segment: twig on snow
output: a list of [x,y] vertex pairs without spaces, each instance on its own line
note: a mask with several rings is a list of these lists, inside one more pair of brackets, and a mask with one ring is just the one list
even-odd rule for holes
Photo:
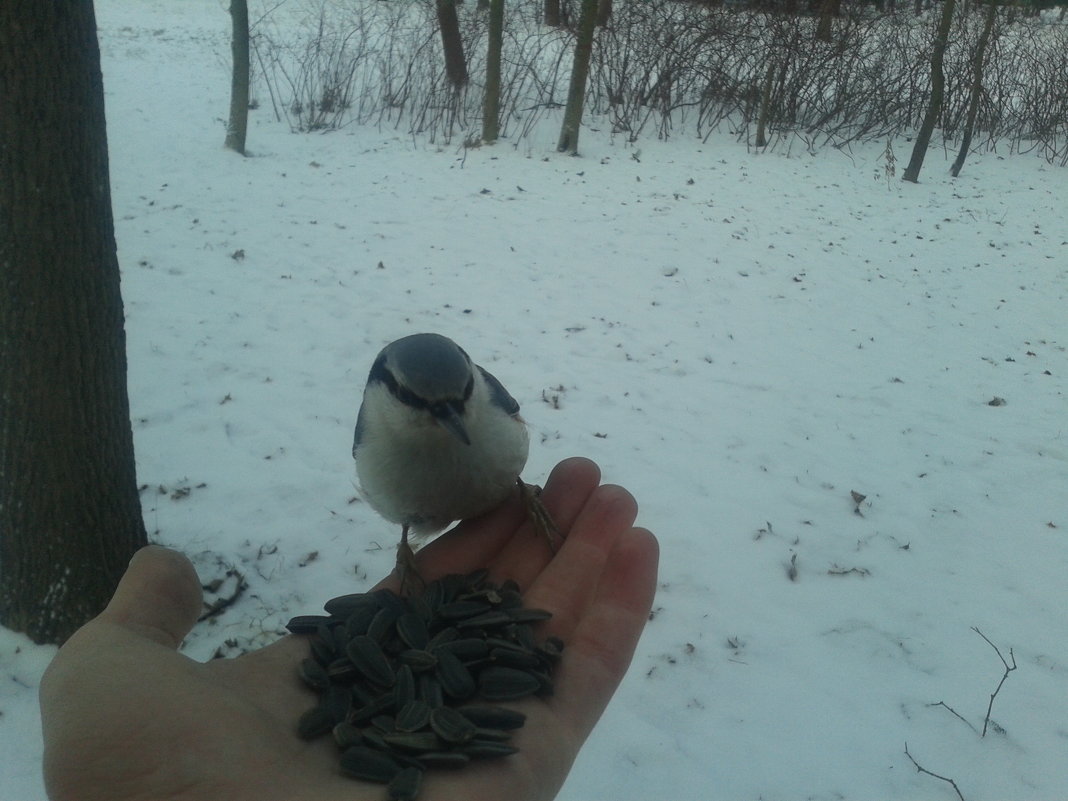
[[905,746],[905,754],[920,773],[925,774],[948,783],[953,787],[960,801],[965,801],[963,794],[954,780],[950,778],[935,773],[922,766],[913,758],[908,749],[907,740]]
[[966,724],[973,732],[978,733],[978,729],[969,721],[961,715],[954,709],[948,705],[943,700],[935,703],[931,703],[926,706],[931,707],[942,706],[955,716]]
[[1011,660],[1011,666],[1005,658],[1000,650],[986,635],[982,633],[978,627],[971,627],[978,634],[995,650],[1004,667],[1004,672],[995,690],[990,696],[988,707],[981,735],[984,738],[991,720],[991,712],[994,701],[1001,689],[1009,674],[1017,668],[1013,650],[1009,648],[1009,656]]

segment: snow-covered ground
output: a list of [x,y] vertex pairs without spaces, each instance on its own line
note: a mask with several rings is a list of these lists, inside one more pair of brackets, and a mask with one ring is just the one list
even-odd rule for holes
[[[154,539],[191,555],[207,581],[234,565],[251,585],[240,603],[190,637],[185,651],[200,660],[269,642],[290,615],[317,610],[325,598],[363,588],[390,569],[396,532],[357,500],[350,451],[352,427],[369,363],[382,344],[407,333],[432,329],[453,337],[506,384],[524,408],[534,443],[526,479],[539,482],[562,457],[586,454],[635,494],[662,547],[660,593],[631,671],[573,771],[561,799],[955,799],[951,785],[917,772],[904,753],[956,783],[967,800],[1068,798],[1068,172],[1027,156],[972,155],[955,181],[946,174],[953,154],[931,151],[918,186],[885,177],[882,145],[852,151],[749,153],[730,136],[628,145],[603,131],[583,130],[580,159],[558,156],[552,125],[516,146],[436,148],[398,131],[349,128],[328,135],[293,135],[264,109],[253,113],[247,159],[221,148],[228,101],[229,21],[223,0],[98,0],[117,229],[127,320],[132,410],[146,524]],[[52,651],[0,630],[0,799],[42,800],[35,687]],[[978,736],[1004,666],[974,626],[1016,664],[994,701],[988,734]],[[894,142],[901,167],[912,145]]]

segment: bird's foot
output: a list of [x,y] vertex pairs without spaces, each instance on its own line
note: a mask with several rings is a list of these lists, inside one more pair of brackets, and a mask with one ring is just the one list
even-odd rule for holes
[[424,590],[426,583],[419,572],[416,564],[414,551],[408,543],[406,535],[398,546],[395,570],[400,579],[400,589],[399,594],[403,597],[409,597],[420,593]]
[[529,517],[535,526],[538,532],[544,536],[552,553],[556,553],[559,544],[564,538],[555,525],[540,496],[542,490],[540,486],[527,484],[520,477],[517,481],[522,501]]

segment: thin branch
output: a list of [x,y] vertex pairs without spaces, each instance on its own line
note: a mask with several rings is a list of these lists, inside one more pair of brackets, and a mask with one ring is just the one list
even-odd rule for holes
[[910,753],[906,741],[905,746],[905,754],[920,773],[925,774],[948,783],[953,787],[960,801],[965,801],[964,797],[955,781],[953,779],[934,773],[922,766],[914,759]]
[[991,721],[991,712],[994,701],[1006,680],[1011,672],[1017,669],[1017,666],[1014,655],[1013,650],[1009,648],[1009,656],[1011,660],[1011,666],[1005,658],[1000,650],[991,640],[976,627],[971,628],[980,636],[995,650],[1005,669],[1003,674],[995,690],[990,696],[988,707],[981,735],[981,737],[985,737],[989,725]]
[[211,604],[205,604],[205,610],[197,620],[201,622],[219,615],[228,608],[234,605],[247,589],[248,585],[243,575],[235,569],[231,568],[226,574],[227,578],[236,577],[235,590],[228,596],[216,598]]
[[978,729],[969,721],[961,715],[954,709],[948,705],[943,700],[936,703],[931,703],[926,706],[933,707],[942,706],[963,722],[976,733],[978,733]]

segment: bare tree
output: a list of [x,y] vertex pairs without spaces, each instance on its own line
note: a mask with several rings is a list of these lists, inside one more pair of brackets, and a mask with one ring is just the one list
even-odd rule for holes
[[931,136],[940,114],[944,97],[945,78],[943,65],[945,52],[950,32],[955,4],[955,0],[944,0],[943,11],[935,36],[930,60],[931,72],[931,91],[927,109],[915,142],[910,161],[903,174],[903,180],[916,183],[924,160]]
[[613,7],[613,0],[599,0],[597,18],[597,27],[606,28],[611,18]]
[[488,144],[495,142],[499,134],[499,116],[501,81],[501,62],[503,39],[504,0],[489,0],[487,61],[485,90],[483,110],[483,124],[482,141]]
[[232,22],[232,77],[230,111],[225,142],[225,146],[245,156],[249,98],[250,71],[249,52],[249,29],[247,0],[231,0],[230,11]]
[[557,148],[559,152],[567,152],[577,156],[578,140],[584,102],[598,8],[598,0],[582,0],[579,28],[577,33],[572,71],[567,102],[560,136]]
[[147,542],[137,489],[126,380],[125,332],[110,194],[102,80],[94,14],[90,0],[4,0],[0,5],[0,255],[0,622],[41,642],[61,642],[104,607],[133,552]]
[[444,54],[446,74],[449,81],[455,89],[460,89],[468,83],[469,79],[466,60],[456,7],[456,0],[436,0],[436,8]]
[[833,19],[840,14],[841,0],[822,0],[819,12],[819,19],[815,33],[815,39],[827,42],[832,42]]
[[544,0],[543,20],[545,25],[553,27],[562,27],[562,15],[561,0]]
[[982,83],[986,51],[997,16],[997,6],[994,0],[989,0],[986,18],[976,48],[973,58],[973,74],[966,120],[959,152],[951,168],[951,175],[957,178],[970,149],[982,91]]

